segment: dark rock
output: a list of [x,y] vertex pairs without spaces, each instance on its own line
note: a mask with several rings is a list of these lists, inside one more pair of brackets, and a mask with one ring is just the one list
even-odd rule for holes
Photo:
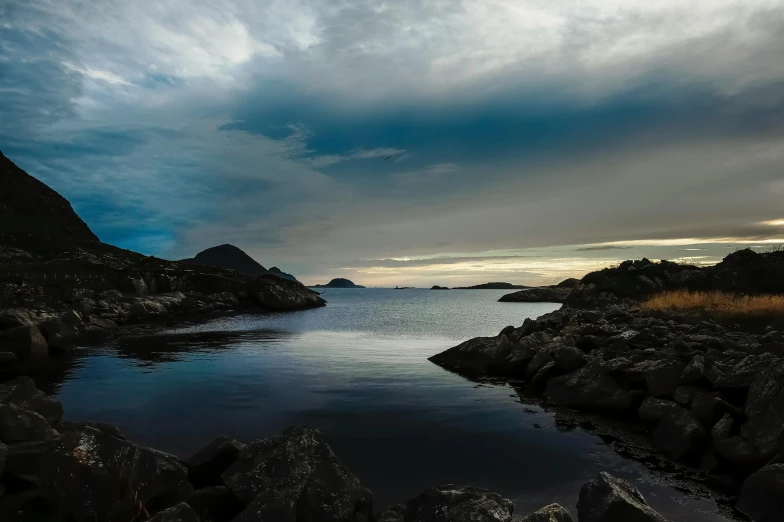
[[667,522],[664,518],[647,505],[646,501],[636,488],[627,482],[602,472],[598,478],[584,485],[580,492],[577,506],[579,522]]
[[52,399],[42,392],[38,390],[30,377],[20,376],[0,385],[0,404],[14,404],[24,409],[36,412],[41,415],[51,424],[56,424],[62,419],[63,413],[62,404],[58,401]]
[[57,428],[60,433],[73,432],[80,432],[89,427],[100,432],[104,435],[115,437],[121,439],[126,439],[126,437],[120,429],[113,425],[105,423],[90,421],[64,421],[57,424]]
[[43,464],[44,460],[50,451],[55,439],[49,439],[13,444],[7,447],[6,466],[5,465],[6,476],[25,477],[32,477],[37,475]]
[[565,301],[571,290],[570,288],[550,287],[534,287],[525,289],[502,296],[498,302],[536,302],[561,303]]
[[15,353],[11,352],[4,352],[0,351],[0,365],[4,365],[11,364],[15,362],[19,359]]
[[188,504],[183,502],[159,512],[149,519],[149,522],[200,522],[199,516],[197,514]]
[[664,397],[673,395],[678,386],[683,369],[683,365],[679,361],[673,360],[644,360],[637,363],[633,366],[623,371],[623,381],[629,385],[638,385],[644,382],[650,394],[656,397]]
[[715,388],[749,388],[758,374],[772,365],[777,364],[782,364],[777,357],[771,354],[763,354],[761,355],[749,355],[742,360],[718,379],[715,384]]
[[674,408],[666,411],[653,433],[653,443],[671,458],[675,460],[682,460],[699,449],[701,444],[707,436],[706,431],[691,412],[682,408]]
[[191,491],[187,478],[187,471],[176,457],[141,446],[86,426],[82,431],[69,431],[52,443],[51,451],[47,454],[39,473],[48,485],[52,486],[58,506],[65,513],[78,520],[129,520],[136,516],[142,505],[151,513],[178,503]]
[[376,522],[404,522],[405,505],[395,505],[386,508],[377,514],[375,518]]
[[222,436],[217,438],[200,450],[185,462],[189,472],[189,481],[198,489],[208,487],[222,485],[221,476],[236,460],[240,453],[246,446],[238,441]]
[[9,351],[15,353],[19,358],[26,359],[38,359],[48,357],[49,353],[48,345],[45,339],[36,325],[29,326],[21,326],[0,332],[0,346],[2,346],[4,351]]
[[635,363],[629,359],[625,357],[618,357],[607,361],[603,361],[601,364],[602,368],[606,371],[610,373],[621,373],[625,370],[631,368]]
[[621,412],[629,409],[632,404],[627,393],[619,387],[615,380],[596,362],[590,362],[575,372],[550,379],[547,383],[545,393],[551,402],[558,405],[609,412]]
[[5,467],[8,450],[7,446],[1,442],[0,443],[0,477],[2,477]]
[[249,294],[261,307],[272,310],[297,310],[324,306],[327,302],[314,292],[297,282],[270,275],[261,275],[250,281],[248,287]]
[[690,409],[696,418],[705,426],[713,426],[726,412],[728,414],[727,403],[721,400],[721,393],[717,392],[708,392],[704,391],[696,394],[693,398]]
[[583,352],[575,347],[571,346],[561,346],[554,350],[552,354],[556,369],[561,372],[569,372],[574,371],[585,365],[586,361]]
[[776,452],[784,449],[784,364],[778,364],[765,369],[756,376],[748,394],[745,410],[749,420],[749,430],[753,438],[752,441],[763,455],[771,455]]
[[754,446],[741,436],[732,436],[714,441],[714,447],[717,453],[723,457],[733,465],[736,469],[747,473],[759,467],[763,460],[760,454]]
[[8,309],[0,312],[0,331],[27,326],[35,326],[35,319],[29,312],[23,309]]
[[[222,476],[224,483],[237,497],[246,502],[253,502],[246,512],[252,507],[254,511],[241,514],[242,520],[252,520],[253,513],[288,505],[296,506],[297,518],[328,521],[365,521],[371,518],[371,493],[361,486],[358,479],[342,465],[316,429],[302,427],[293,427],[284,431],[282,435],[254,442],[244,449],[237,460]],[[256,496],[261,492],[275,495],[266,500],[257,501]]]
[[431,287],[431,290],[449,290],[449,288],[440,286],[438,285],[433,285],[435,286]]
[[738,502],[736,506],[739,510],[751,517],[757,522],[779,522],[784,519],[784,464],[772,464],[762,468],[748,477],[744,482]]
[[680,378],[680,384],[694,384],[699,382],[705,378],[705,358],[701,355],[696,355],[691,360],[687,366],[684,369]]
[[656,423],[660,421],[666,411],[680,407],[675,403],[670,401],[648,397],[643,400],[643,401],[638,411],[638,416],[640,420],[649,423]]
[[544,347],[534,351],[536,352],[533,357],[529,362],[525,371],[525,379],[529,381],[533,379],[540,371],[543,367],[552,361],[552,350],[548,347]]
[[725,439],[729,437],[734,423],[734,419],[729,414],[725,414],[711,429],[711,436],[714,441]]
[[700,388],[692,386],[679,386],[676,390],[674,394],[675,402],[682,406],[687,408],[691,406],[694,397],[704,392],[705,391]]
[[495,493],[476,487],[465,487],[450,485],[444,485],[426,491],[407,503],[404,515],[405,522],[507,522],[511,520],[514,507],[511,501]]
[[509,339],[511,335],[513,335],[515,331],[515,327],[510,325],[504,328],[503,328],[499,334],[505,336]]
[[58,432],[51,428],[45,418],[37,413],[23,409],[13,404],[0,404],[0,441],[8,444],[49,439],[58,435]]
[[489,369],[501,365],[510,353],[512,346],[506,336],[498,336],[494,337],[481,337],[472,339],[429,358],[430,361],[440,366],[460,373],[475,374],[487,373]]
[[573,522],[573,519],[567,510],[558,504],[551,504],[529,515],[524,517],[518,522]]
[[213,486],[200,489],[194,492],[187,501],[188,505],[197,513],[202,522],[227,522],[232,520],[241,512],[245,509],[245,505],[225,486]]
[[529,385],[531,389],[535,390],[539,390],[543,389],[546,383],[555,372],[555,363],[552,361],[548,361],[534,376],[530,381]]
[[[250,503],[247,508],[240,513],[237,517],[233,519],[233,522],[265,522],[269,521],[280,522],[295,522],[298,520],[297,511],[297,501],[284,491],[270,489],[260,492]],[[309,517],[304,520],[310,520]],[[321,520],[317,518],[313,520]]]

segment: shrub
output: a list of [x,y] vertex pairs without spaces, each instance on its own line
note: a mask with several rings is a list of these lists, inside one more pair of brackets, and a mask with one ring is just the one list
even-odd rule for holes
[[701,312],[711,315],[730,317],[774,316],[784,316],[784,295],[770,295],[748,296],[716,291],[710,292],[668,291],[656,295],[650,298],[641,305],[642,309],[652,311]]

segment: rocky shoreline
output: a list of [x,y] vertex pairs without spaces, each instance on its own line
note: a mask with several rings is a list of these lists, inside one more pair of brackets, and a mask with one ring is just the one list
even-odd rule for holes
[[615,269],[589,274],[572,290],[563,308],[534,320],[527,319],[521,327],[507,327],[495,337],[475,338],[430,358],[433,363],[466,376],[502,378],[511,382],[527,397],[537,397],[545,404],[594,414],[599,423],[604,419],[622,421],[630,432],[645,434],[652,453],[688,466],[702,482],[731,495],[739,495],[738,508],[756,520],[784,520],[784,439],[784,329],[766,318],[740,325],[737,321],[724,322],[693,315],[647,313],[634,306],[643,297],[671,288],[718,288],[755,294],[778,288],[784,278],[784,253],[758,254],[745,251],[730,255],[721,265],[707,269],[664,263],[628,262]]
[[[573,522],[572,511],[553,503],[528,516],[516,515],[511,501],[493,492],[473,486],[442,485],[428,490],[403,504],[380,509],[373,505],[372,494],[340,461],[316,429],[297,426],[288,428],[280,435],[246,444],[226,437],[218,437],[187,460],[130,442],[118,428],[103,423],[63,421],[63,405],[40,392],[29,377],[19,377],[0,385],[0,520],[78,521],[235,522],[320,521],[377,522]],[[582,487],[576,509],[578,522],[660,522],[666,520],[649,507],[637,490],[627,482],[604,473]]]

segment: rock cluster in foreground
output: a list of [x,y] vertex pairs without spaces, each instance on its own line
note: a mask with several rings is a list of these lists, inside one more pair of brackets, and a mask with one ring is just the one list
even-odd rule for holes
[[[427,490],[404,504],[378,509],[372,502],[372,494],[338,459],[317,430],[306,427],[290,427],[280,435],[246,444],[220,436],[187,460],[132,443],[114,426],[99,423],[62,421],[62,405],[39,391],[28,377],[18,377],[0,386],[0,520],[38,520],[90,522],[112,522],[150,520],[158,522],[286,522],[311,521],[334,522],[512,522],[573,522],[572,516],[564,507],[553,504],[525,517],[514,515],[513,502],[491,491],[471,486],[444,485]],[[576,517],[579,522],[659,522],[665,520],[647,505],[640,493],[628,483],[604,473],[581,489]],[[756,505],[770,501],[771,496],[764,489],[754,492]]]
[[[523,383],[529,393],[541,393],[548,403],[632,420],[647,428],[652,443],[671,459],[683,461],[713,474],[726,473],[744,476],[784,460],[784,333],[771,328],[755,333],[693,318],[664,318],[617,306],[611,306],[601,310],[579,310],[567,308],[525,322],[520,328],[508,327],[495,337],[473,339],[430,358],[433,362],[461,374],[499,376]],[[766,483],[781,481],[781,474],[768,471]]]

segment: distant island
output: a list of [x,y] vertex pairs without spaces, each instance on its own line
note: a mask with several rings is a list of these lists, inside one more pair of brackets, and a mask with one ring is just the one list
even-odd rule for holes
[[242,274],[250,276],[254,276],[270,274],[294,281],[298,281],[293,275],[286,273],[275,267],[267,269],[238,247],[230,244],[224,244],[203,250],[194,257],[180,260],[181,263],[222,268],[234,270]]
[[437,285],[433,285],[435,286],[431,287],[431,290],[449,290],[449,288],[448,287],[444,287]]
[[465,287],[455,287],[455,289],[525,289],[530,287],[523,285],[515,285],[510,283],[504,282],[491,282],[487,283]]
[[335,278],[325,285],[322,284],[312,285],[312,288],[361,288],[359,289],[366,288],[361,285],[357,285],[348,279],[342,278]]

